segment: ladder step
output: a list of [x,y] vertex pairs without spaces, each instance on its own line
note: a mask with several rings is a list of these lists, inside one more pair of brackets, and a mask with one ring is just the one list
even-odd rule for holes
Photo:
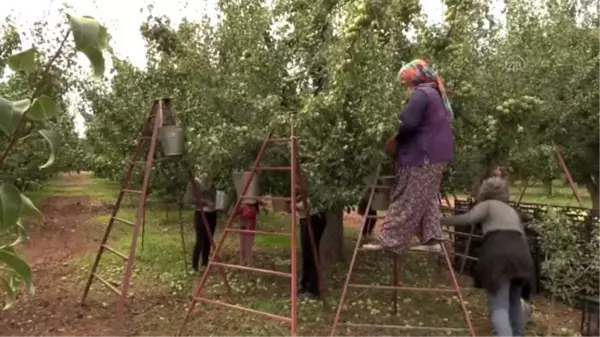
[[379,189],[391,189],[392,187],[393,186],[383,185],[371,185],[372,188]]
[[290,138],[272,138],[268,139],[268,142],[289,142],[290,140]]
[[228,232],[242,233],[249,234],[258,234],[265,235],[280,236],[284,236],[288,237],[291,236],[290,233],[273,232],[265,231],[251,230],[247,230],[232,228],[226,228],[225,231]]
[[114,286],[108,281],[101,277],[95,273],[91,274],[97,279],[111,290],[117,294],[117,295],[121,296],[121,291]]
[[122,188],[122,192],[125,193],[136,194],[141,195],[142,193],[143,192],[139,190],[123,189]]
[[123,223],[127,224],[131,226],[135,226],[135,224],[133,222],[126,220],[116,217],[113,217],[113,219],[122,223]]
[[478,259],[474,257],[466,255],[459,253],[450,252],[448,253],[454,256],[458,256],[467,259],[467,260],[478,261]]
[[[408,252],[421,253],[438,254],[442,254],[443,251],[433,251],[428,250],[416,249],[414,249],[420,245],[416,245],[411,247],[410,246],[407,250]],[[378,252],[383,251],[385,250],[381,247],[377,248],[378,249],[373,248],[369,248],[367,249],[362,246],[358,248],[359,251],[370,252]],[[443,238],[439,241],[444,242],[454,243],[453,242],[453,241],[446,239]]]
[[440,331],[456,331],[454,332],[469,331],[465,328],[451,328],[429,327],[424,326],[396,325],[388,325],[370,324],[366,324],[347,322],[341,322],[337,324],[346,326],[357,327],[375,328],[390,329],[413,330],[417,330]]
[[256,167],[256,170],[267,171],[291,171],[291,166],[260,166]]
[[105,244],[101,246],[106,250],[110,251],[115,254],[121,257],[125,260],[128,260],[128,257],[122,253],[112,248]]
[[231,309],[235,309],[252,313],[264,316],[271,319],[281,321],[287,323],[291,323],[292,321],[290,317],[281,316],[248,308],[243,307],[238,305],[231,304],[224,302],[200,297],[196,297],[195,300],[199,302],[210,304],[220,305]]
[[212,262],[211,264],[222,267],[242,270],[251,271],[252,271],[265,274],[291,278],[293,274],[289,273],[285,273],[272,270],[271,270],[256,268],[249,267],[238,265],[229,264],[217,262]]
[[348,286],[349,287],[366,289],[370,288],[374,289],[391,290],[409,291],[424,292],[431,292],[452,293],[458,293],[458,290],[453,288],[431,288],[413,287],[395,286],[377,285],[355,284],[349,283]]

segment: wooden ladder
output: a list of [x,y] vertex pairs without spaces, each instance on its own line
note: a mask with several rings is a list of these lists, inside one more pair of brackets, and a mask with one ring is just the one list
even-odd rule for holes
[[[165,120],[171,125],[175,123],[170,106],[170,99],[164,98],[154,101],[147,116],[140,129],[136,146],[127,166],[121,188],[107,226],[85,287],[81,302],[85,302],[91,286],[94,279],[99,281],[119,297],[117,308],[118,319],[122,324],[125,312],[125,305],[127,300],[136,253],[137,242],[140,232],[143,232],[146,204],[152,169],[154,164],[159,131]],[[97,271],[104,252],[108,251],[125,260],[124,276],[119,289]],[[124,224],[134,229],[128,253],[123,253],[108,245],[109,237],[115,223]],[[139,200],[134,220],[125,219],[118,216],[125,194],[139,196]],[[130,186],[135,167],[143,165],[144,175],[141,190],[134,189]],[[192,188],[197,189],[192,172],[188,170],[188,179],[192,184]],[[208,233],[208,225],[204,212],[201,212]],[[147,149],[145,161],[140,161],[145,149]]]
[[[297,141],[292,124],[289,138],[272,138],[272,132],[268,133],[259,152],[248,177],[227,222],[225,229],[205,270],[195,289],[190,307],[177,335],[182,334],[188,321],[198,302],[217,305],[231,309],[240,310],[290,324],[290,331],[292,336],[296,336],[298,331],[297,324],[298,319],[297,282],[297,253],[296,182],[306,192],[306,183],[298,166],[297,155]],[[290,316],[283,316],[257,310],[219,300],[211,299],[201,296],[202,291],[205,287],[212,271],[216,266],[220,271],[226,268],[277,276],[286,278],[290,280]],[[284,272],[266,269],[256,268],[236,264],[220,262],[219,258],[226,239],[230,233],[266,235],[271,236],[282,236],[290,238],[291,272]],[[291,218],[289,232],[280,232],[240,229],[232,227],[235,216],[245,199],[281,200],[290,202]],[[290,185],[291,189],[291,197],[268,197],[264,196],[258,197],[246,195],[253,179],[258,171],[286,171],[291,173]],[[291,154],[291,166],[280,166],[276,167],[260,166],[261,160],[268,146],[278,142],[289,142]],[[326,307],[325,292],[320,262],[317,255],[313,232],[309,222],[308,229],[312,249],[316,267],[320,293],[325,307]],[[302,194],[301,199],[307,207],[306,195]],[[227,287],[230,296],[232,291]]]
[[[332,326],[331,332],[331,336],[335,336],[338,325],[368,328],[378,328],[408,330],[425,331],[437,331],[441,332],[454,331],[469,331],[471,337],[475,335],[459,284],[454,273],[452,263],[445,245],[441,243],[443,255],[452,280],[453,286],[448,288],[427,288],[421,287],[399,286],[400,282],[400,274],[403,268],[404,257],[405,253],[402,255],[394,254],[393,263],[393,282],[392,286],[386,285],[360,284],[350,283],[352,276],[358,252],[362,251],[361,244],[363,234],[363,230],[358,230],[358,236],[344,285],[342,291]],[[339,321],[342,309],[344,305],[349,287],[361,289],[376,289],[391,290],[394,292],[393,301],[394,314],[397,310],[397,291],[416,292],[423,292],[444,293],[457,296],[459,298],[460,306],[465,316],[467,329],[455,328],[399,325],[383,325],[347,322],[341,323]],[[378,184],[381,179],[394,178],[394,176],[381,176],[381,165],[378,165],[373,183],[369,186],[370,192],[366,210],[362,220],[362,229],[366,226],[368,219],[381,219],[386,216],[373,215],[369,215],[368,209],[370,210],[376,190],[389,190],[390,186]]]

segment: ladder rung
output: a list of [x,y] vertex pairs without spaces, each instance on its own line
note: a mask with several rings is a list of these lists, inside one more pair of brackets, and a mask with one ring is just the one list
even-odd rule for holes
[[230,232],[242,233],[249,234],[259,234],[264,235],[281,236],[285,236],[289,237],[290,235],[289,233],[273,232],[266,231],[248,230],[232,228],[226,228],[225,231]]
[[384,219],[385,217],[385,215],[367,215],[367,218],[372,219]]
[[372,188],[379,189],[391,189],[392,187],[393,186],[385,185],[371,185]]
[[108,281],[101,277],[95,273],[91,274],[97,279],[111,290],[117,294],[117,295],[121,296],[121,291],[115,287]]
[[271,138],[267,140],[270,142],[286,142],[290,141],[290,138]]
[[134,226],[135,224],[127,220],[122,219],[117,217],[113,217],[114,220],[127,224],[131,226]]
[[396,286],[376,285],[354,284],[351,283],[347,285],[350,287],[366,289],[370,288],[374,289],[391,290],[410,291],[431,292],[453,293],[457,293],[458,291],[457,289],[449,288],[432,288],[410,287]]
[[[414,247],[409,247],[408,250],[409,252],[422,253],[438,254],[442,252],[434,251],[421,250],[413,249],[417,246],[412,246]],[[360,251],[369,252],[379,252],[385,250],[381,247],[378,249],[366,249],[361,246],[358,250]],[[449,242],[453,243],[454,242],[446,239],[442,239],[439,241],[444,242]]]
[[476,261],[478,261],[478,259],[474,257],[466,255],[459,253],[450,252],[448,253],[454,256],[457,256],[465,258],[469,260]]
[[292,167],[288,166],[259,166],[255,168],[257,169],[255,170],[266,171],[290,171]]
[[116,250],[104,244],[105,245],[102,245],[103,248],[110,251],[115,254],[121,257],[125,260],[128,260],[128,257],[123,254],[124,253],[119,252]]
[[388,325],[370,324],[366,324],[347,322],[339,322],[340,325],[356,327],[380,328],[385,329],[392,329],[413,330],[417,330],[440,331],[457,331],[455,332],[463,331],[469,331],[465,328],[447,328],[435,327],[417,326],[403,325],[405,326],[397,325]]
[[256,268],[249,267],[238,265],[229,264],[217,262],[212,262],[212,264],[217,266],[235,269],[258,272],[261,273],[265,274],[291,278],[292,277],[292,273],[285,273],[271,270]]
[[136,190],[126,189],[122,189],[122,192],[125,193],[136,194],[141,195],[142,193],[142,191]]
[[291,323],[291,318],[260,311],[232,304],[216,300],[209,299],[205,298],[197,297],[195,299],[196,301],[210,304],[214,304],[223,306],[231,309],[235,309],[252,313],[264,316],[268,318],[289,323]]
[[251,196],[243,196],[240,198],[247,199],[254,199],[269,200],[273,201],[274,200],[287,201],[291,201],[291,199],[290,197],[286,197],[268,196],[255,196],[257,197]]

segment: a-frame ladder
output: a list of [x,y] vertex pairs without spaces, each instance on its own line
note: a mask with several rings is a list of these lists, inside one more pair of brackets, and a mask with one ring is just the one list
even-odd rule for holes
[[[356,243],[345,282],[342,291],[332,326],[331,332],[331,336],[335,336],[338,325],[358,327],[394,329],[424,331],[468,331],[472,337],[475,335],[459,284],[454,273],[453,267],[445,243],[441,242],[442,252],[454,286],[446,288],[424,288],[405,286],[399,286],[400,280],[399,274],[402,272],[405,255],[411,250],[409,249],[401,256],[394,253],[393,264],[393,285],[389,286],[383,285],[361,284],[350,283],[352,276],[358,252],[363,250],[361,248],[363,231],[359,229]],[[465,317],[467,329],[436,327],[397,325],[380,325],[364,323],[339,322],[340,316],[346,299],[348,287],[366,289],[364,288],[391,290],[394,292],[393,301],[394,312],[397,310],[397,291],[416,292],[424,292],[443,293],[455,295],[459,298],[460,305]],[[373,183],[369,186],[370,190],[369,198],[366,210],[371,209],[373,198],[377,190],[382,189],[389,193],[389,186],[383,185],[378,185],[380,179],[395,178],[392,176],[381,176],[381,165],[378,165]],[[367,210],[362,219],[362,227],[365,227],[368,219],[373,218],[380,219],[384,216],[371,216]]]
[[[272,138],[272,132],[268,133],[253,165],[250,175],[247,179],[228,220],[225,229],[205,270],[194,291],[190,307],[178,332],[179,336],[183,333],[187,323],[198,302],[217,305],[260,315],[269,319],[280,321],[290,324],[291,336],[296,336],[298,331],[297,324],[298,319],[297,282],[297,239],[296,182],[305,191],[307,191],[306,184],[297,160],[297,139],[294,133],[294,128],[291,124],[289,138]],[[277,315],[218,300],[202,297],[202,291],[205,287],[214,267],[220,270],[227,268],[253,272],[282,277],[290,279],[290,317]],[[239,233],[290,237],[291,269],[290,273],[220,262],[219,258],[226,239],[230,233]],[[257,199],[268,200],[282,200],[290,202],[291,218],[289,232],[278,232],[238,229],[232,227],[235,216],[244,199]],[[247,196],[250,184],[258,171],[288,171],[291,175],[290,181],[291,197],[262,197]],[[290,166],[271,167],[267,166],[260,166],[261,160],[269,145],[280,142],[289,142],[291,157]],[[326,307],[326,298],[321,266],[317,253],[312,228],[309,223],[309,235],[317,272],[320,294]],[[302,195],[301,199],[307,207],[306,195]],[[310,222],[310,216],[306,219]]]
[[[144,222],[147,194],[150,181],[152,168],[154,164],[160,126],[176,124],[171,112],[170,99],[165,98],[154,101],[147,116],[140,129],[137,143],[126,170],[118,196],[107,226],[85,287],[81,302],[83,303],[86,299],[94,279],[99,281],[120,297],[117,306],[117,314],[120,322],[124,316],[126,303],[136,254],[137,241]],[[122,258],[125,263],[125,270],[120,289],[113,285],[98,272],[99,263],[105,250]],[[133,228],[133,233],[128,253],[123,253],[108,245],[108,239],[115,223],[123,224]],[[118,216],[125,194],[139,196],[135,217],[133,221]],[[130,186],[134,170],[141,165],[144,173],[141,190],[135,190]],[[192,188],[197,188],[194,182],[193,174],[188,170],[188,179],[192,184]],[[138,160],[143,156],[146,151],[146,158],[142,161]],[[208,226],[203,212],[205,226]]]

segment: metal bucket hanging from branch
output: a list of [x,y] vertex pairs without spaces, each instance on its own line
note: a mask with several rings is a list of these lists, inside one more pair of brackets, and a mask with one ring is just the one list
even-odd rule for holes
[[[234,183],[238,196],[238,198],[241,197],[241,193],[242,193],[246,183],[250,177],[252,171],[247,171],[243,172],[233,172],[233,177]],[[246,192],[246,196],[251,197],[259,197],[259,187],[258,172],[256,172]],[[253,204],[258,202],[258,199],[243,198],[242,203],[245,204]]]
[[161,141],[163,152],[166,156],[178,156],[183,154],[184,144],[184,130],[181,126],[169,125],[167,126],[162,126],[159,131],[159,136]]
[[228,209],[230,205],[230,201],[229,196],[225,191],[221,190],[217,190],[216,195],[215,209],[223,211]]
[[184,128],[176,125],[171,109],[170,99],[164,99],[165,104],[162,105],[162,115],[163,123],[159,130],[159,135],[164,155],[167,156],[178,156],[183,154],[185,142],[185,137]]

